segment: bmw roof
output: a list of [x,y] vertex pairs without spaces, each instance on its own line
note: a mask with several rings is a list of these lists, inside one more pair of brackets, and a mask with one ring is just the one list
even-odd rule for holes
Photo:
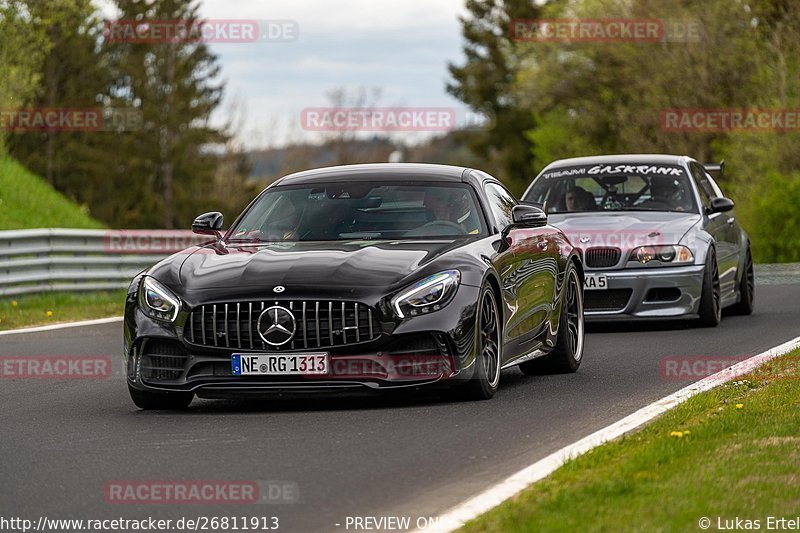
[[595,164],[609,164],[614,163],[625,164],[644,163],[667,164],[680,165],[691,159],[687,156],[658,154],[619,154],[617,155],[604,155],[580,157],[558,160],[549,164],[542,170],[566,166],[571,166]]

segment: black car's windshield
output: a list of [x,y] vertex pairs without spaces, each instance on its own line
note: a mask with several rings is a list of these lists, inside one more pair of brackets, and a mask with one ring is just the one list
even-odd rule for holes
[[229,241],[272,242],[353,240],[358,239],[407,239],[479,235],[484,233],[484,226],[474,193],[468,186],[459,184],[381,182],[381,184],[359,182],[345,183],[336,182],[301,186],[277,187],[266,191],[231,231]]
[[602,164],[562,167],[549,170],[538,177],[523,199],[528,202],[547,203],[548,212],[635,211],[660,211],[697,212],[695,198],[686,172],[681,165],[646,164]]

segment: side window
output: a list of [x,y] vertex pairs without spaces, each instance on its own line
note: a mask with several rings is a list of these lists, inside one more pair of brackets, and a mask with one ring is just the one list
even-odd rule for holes
[[513,196],[503,187],[495,183],[488,183],[485,187],[491,210],[498,225],[498,229],[502,230],[512,222],[512,209],[517,203]]
[[698,188],[703,206],[707,208],[710,206],[710,199],[716,195],[714,190],[703,168],[693,162],[690,166],[692,176]]

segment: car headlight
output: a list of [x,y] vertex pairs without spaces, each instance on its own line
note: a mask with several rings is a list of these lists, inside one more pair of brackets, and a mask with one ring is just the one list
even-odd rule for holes
[[391,303],[397,315],[402,318],[424,314],[439,310],[448,304],[455,294],[460,282],[460,272],[456,270],[448,270],[433,275],[415,283],[392,298]]
[[177,317],[181,307],[181,301],[175,294],[153,278],[146,276],[143,279],[139,295],[140,309],[149,317],[155,319],[169,322],[173,322]]
[[694,262],[694,255],[688,247],[680,245],[662,245],[660,246],[642,246],[632,251],[631,255],[631,259],[643,264],[656,260],[662,263],[673,265],[676,264],[685,264]]

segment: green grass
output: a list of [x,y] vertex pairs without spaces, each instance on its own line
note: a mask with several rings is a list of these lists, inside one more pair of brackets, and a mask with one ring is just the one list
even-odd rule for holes
[[3,297],[0,301],[0,330],[5,330],[31,326],[44,325],[65,322],[122,315],[127,291],[104,291],[82,293],[56,292],[32,295],[21,295],[17,297]]
[[717,530],[717,520],[741,518],[757,520],[765,530],[768,516],[795,518],[800,512],[800,351],[772,362],[755,374],[696,396],[665,414],[641,430],[604,445],[569,462],[544,480],[528,488],[516,497],[466,525],[461,531],[699,531],[698,522],[703,516],[711,519],[711,530]]
[[86,210],[75,204],[48,185],[43,179],[33,174],[12,158],[0,155],[0,230],[36,228],[103,228],[102,224],[88,216]]

